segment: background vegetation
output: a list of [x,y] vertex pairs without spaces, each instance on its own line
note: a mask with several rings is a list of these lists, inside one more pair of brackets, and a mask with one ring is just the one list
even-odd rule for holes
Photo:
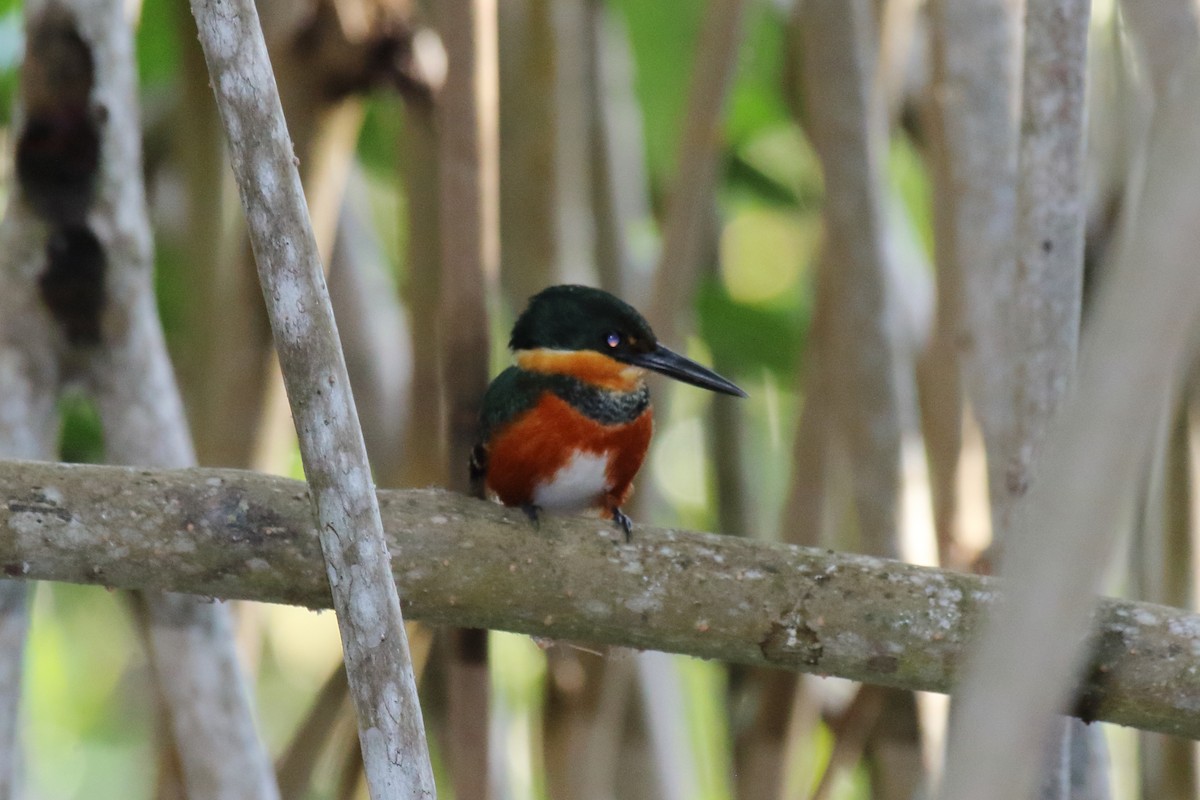
[[[657,432],[650,460],[639,481],[635,519],[725,533],[811,544],[988,571],[993,520],[1013,500],[997,499],[1001,444],[983,452],[990,412],[962,399],[970,345],[954,338],[965,325],[948,298],[963,258],[950,252],[932,189],[953,139],[938,123],[934,42],[942,13],[912,0],[877,2],[846,40],[831,23],[770,0],[500,0],[498,20],[498,252],[477,274],[485,292],[492,372],[506,363],[506,331],[528,295],[549,282],[583,282],[613,288],[646,312],[662,338],[740,383],[751,399],[737,403],[655,382]],[[496,798],[922,797],[938,774],[945,702],[865,690],[839,681],[801,680],[681,658],[651,657],[491,633],[492,785]],[[440,238],[462,235],[454,210],[438,203],[436,98],[408,74],[362,66],[358,54],[401,34],[455,22],[436,2],[423,12],[392,2],[259,3],[330,282],[377,479],[381,485],[454,485],[466,465],[447,462],[456,424],[444,411],[457,390],[438,316]],[[135,21],[147,188],[153,224],[158,299],[202,465],[248,467],[302,477],[249,258],[191,17],[179,2],[144,0]],[[44,584],[34,602],[23,698],[31,798],[136,798],[156,795],[156,734],[147,662],[122,600],[99,589]],[[1109,1],[1090,4],[1088,181],[1081,200],[1088,245],[1079,275],[1088,290],[1111,259],[1128,180],[1144,150],[1152,93],[1125,21]],[[238,607],[238,644],[254,683],[262,730],[272,755],[284,752],[341,657],[334,616],[281,607]],[[1191,559],[1190,423],[1186,411],[1171,407],[1122,529],[1140,538],[1113,574],[1109,588],[1184,607],[1192,602],[1190,570],[1171,595],[1163,573]],[[1112,777],[1111,797],[1194,797],[1192,745],[1142,739],[1140,762],[1133,732],[1108,730],[1111,758],[1092,768]],[[22,50],[22,6],[9,0],[0,5],[0,134],[11,147]],[[314,772],[311,797],[352,797],[354,727],[343,708]],[[63,460],[103,461],[104,442],[95,408],[80,396],[61,402]],[[839,228],[826,203],[831,168],[853,186],[860,167],[877,217]],[[839,167],[837,116],[859,90],[870,95],[857,124],[883,135]],[[439,788],[451,797],[439,720],[439,666],[447,656],[435,647],[424,681]],[[858,88],[805,36],[865,42]],[[860,240],[878,241],[877,263],[850,270]],[[846,352],[863,353],[864,370],[847,377]],[[346,9],[370,9],[356,29]],[[841,106],[821,105],[825,84]],[[0,191],[13,179],[5,159]]]

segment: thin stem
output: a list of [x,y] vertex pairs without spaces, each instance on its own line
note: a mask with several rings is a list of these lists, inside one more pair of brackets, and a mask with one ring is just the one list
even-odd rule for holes
[[257,13],[250,0],[195,0],[191,3],[231,151],[231,162],[239,186],[298,437],[341,633],[349,683],[357,712],[368,787],[374,800],[392,797],[398,791],[409,797],[434,797],[435,790],[409,650],[360,429],[305,201]]

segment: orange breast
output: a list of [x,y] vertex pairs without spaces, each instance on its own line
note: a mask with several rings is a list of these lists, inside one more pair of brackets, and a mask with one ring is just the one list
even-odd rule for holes
[[565,401],[548,392],[541,397],[536,405],[503,428],[490,442],[486,485],[505,505],[518,506],[531,504],[535,488],[550,479],[580,452],[607,457],[607,487],[595,497],[592,507],[608,512],[624,503],[630,492],[633,479],[642,465],[653,431],[652,412],[649,408],[633,422],[619,425],[603,425],[578,412]]

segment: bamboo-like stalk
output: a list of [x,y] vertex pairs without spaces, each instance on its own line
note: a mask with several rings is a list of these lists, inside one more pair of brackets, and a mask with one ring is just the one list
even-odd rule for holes
[[345,711],[349,688],[344,668],[340,663],[322,685],[287,747],[278,759],[276,769],[280,792],[280,800],[301,800],[307,794],[317,759],[327,740],[333,732],[338,718]]
[[[1173,415],[1166,411],[1153,453],[1135,549],[1133,570],[1139,597],[1185,607],[1194,607],[1192,548],[1194,507],[1190,494],[1194,486],[1188,440],[1188,411],[1181,409]],[[1200,37],[1196,6],[1191,2],[1121,3],[1121,10],[1134,50],[1148,80],[1127,93],[1143,101],[1142,109],[1170,103],[1189,60],[1195,58]],[[1194,743],[1145,732],[1139,736],[1139,771],[1142,796],[1168,799],[1192,797],[1197,785],[1197,750]],[[1142,189],[1136,159],[1132,168],[1122,163],[1127,179],[1125,208],[1136,207]],[[1195,392],[1189,387],[1184,394]]]
[[501,279],[509,297],[520,307],[526,299],[557,280],[560,271],[559,254],[557,148],[556,80],[560,55],[553,19],[556,5],[552,0],[515,0],[499,4],[499,79],[501,127],[506,132],[500,143],[500,257]]
[[352,174],[351,194],[346,198],[334,246],[329,278],[330,295],[336,318],[343,321],[340,327],[345,348],[348,372],[356,397],[360,398],[360,417],[370,462],[378,485],[393,487],[402,486],[404,442],[409,422],[413,390],[412,373],[414,354],[406,312],[401,303],[377,234],[367,222],[367,209],[353,199],[367,193],[363,175]]
[[993,492],[997,525],[993,535],[1004,540],[1012,514],[1036,476],[1032,466],[1046,427],[1066,395],[1076,359],[1081,316],[1085,211],[1083,164],[1086,128],[1085,88],[1089,3],[1076,0],[1030,0],[1026,12],[1025,56],[1018,174],[1017,265],[1010,322],[1016,375],[1013,437],[989,456],[1004,461],[1007,480],[999,492]]
[[[1004,464],[1005,484],[992,490],[993,535],[1001,546],[1008,538],[1015,514],[1019,513],[1030,483],[1037,479],[1035,466],[1047,426],[1066,397],[1075,366],[1082,310],[1083,260],[1086,203],[1084,194],[1087,46],[1091,2],[1075,0],[1031,0],[1027,3],[1018,168],[1015,283],[1011,288],[1010,340],[1014,387],[1011,438],[997,439],[987,456]],[[1056,720],[1043,763],[1048,770],[1037,795],[1044,800],[1066,800],[1069,796],[1073,730],[1066,720]],[[1089,740],[1081,739],[1079,745],[1085,752]]]
[[401,792],[413,797],[436,795],[411,662],[394,581],[390,571],[365,451],[305,202],[257,14],[251,2],[217,5],[205,0],[194,0],[192,7],[231,151],[231,160],[240,190],[300,444],[306,475],[313,490],[313,506],[339,621],[348,676],[357,713],[368,787],[376,800]]
[[671,800],[684,800],[700,796],[700,783],[696,761],[687,727],[687,718],[680,711],[686,707],[687,699],[684,692],[678,663],[672,657],[656,652],[637,653],[638,684],[644,717],[649,734],[649,746],[654,750],[654,762],[660,790],[655,796]]
[[411,396],[411,418],[420,423],[408,426],[402,475],[404,484],[412,486],[445,485],[449,479],[446,446],[447,440],[441,376],[441,353],[437,343],[438,298],[440,291],[440,236],[437,147],[432,116],[427,110],[413,108],[405,121],[405,133],[400,144],[403,179],[408,200],[405,224],[408,230],[406,299],[409,312],[409,330],[414,346],[411,385],[420,389]]
[[[1194,603],[1192,548],[1194,500],[1189,497],[1195,485],[1190,465],[1188,411],[1184,407],[1173,414],[1166,411],[1153,453],[1143,514],[1136,547],[1134,573],[1140,597],[1190,608]],[[1200,25],[1195,4],[1181,0],[1146,3],[1121,3],[1121,12],[1145,75],[1155,108],[1172,102],[1188,63],[1195,59],[1200,40]],[[1139,767],[1143,797],[1189,798],[1196,792],[1197,752],[1195,744],[1146,732],[1139,737]],[[1131,168],[1125,206],[1136,206],[1141,191],[1140,174]],[[1190,385],[1184,394],[1195,393]]]
[[921,108],[923,122],[927,132],[926,162],[934,190],[932,201],[936,295],[936,310],[929,342],[919,355],[916,373],[921,423],[929,467],[932,505],[939,564],[944,567],[967,569],[972,558],[961,545],[962,521],[962,503],[959,496],[960,467],[964,435],[964,388],[958,338],[965,325],[962,320],[963,284],[962,265],[949,246],[953,235],[954,209],[950,196],[950,178],[946,171],[948,161],[942,136],[944,132],[936,122],[932,99],[926,99]]
[[[988,448],[1012,437],[1013,385],[1006,336],[1007,297],[1014,282],[1015,256],[1018,80],[1020,75],[1018,3],[1013,0],[935,0],[931,5],[934,83],[931,93],[935,167],[931,172],[940,209],[938,221],[938,255],[942,304],[953,304],[957,308],[943,312],[942,326],[957,326],[941,333],[959,349],[965,389]],[[1007,484],[1003,460],[989,459],[988,486],[993,495]]]
[[834,744],[827,767],[812,795],[812,800],[828,800],[833,794],[837,779],[860,760],[870,732],[883,709],[884,695],[877,687],[861,687],[847,708],[833,725]]
[[28,598],[31,588],[19,582],[5,580],[0,586],[0,645],[5,648],[0,663],[0,746],[0,798],[17,798],[22,794],[21,777],[22,773],[19,729],[19,705],[24,649],[28,628]]
[[[915,389],[900,337],[898,293],[887,240],[888,224],[884,178],[886,123],[884,100],[874,79],[877,58],[872,8],[865,0],[846,3],[812,0],[798,6],[806,112],[806,129],[821,162],[826,194],[824,211],[827,245],[821,264],[821,280],[828,281],[830,344],[825,376],[834,406],[837,439],[845,447],[862,550],[875,555],[898,557],[901,551],[904,424],[915,417]],[[884,710],[874,733],[876,787],[898,797],[912,794],[921,780],[921,759],[912,697],[890,692],[883,699]]]
[[189,10],[180,4],[175,9],[181,52],[180,100],[172,129],[175,149],[174,160],[180,169],[186,194],[187,224],[179,250],[181,265],[175,278],[188,299],[175,332],[173,357],[192,432],[198,462],[210,466],[249,466],[257,425],[267,386],[270,331],[252,263],[244,241],[243,225],[230,213],[234,201],[222,130],[200,44],[191,33],[195,26]]
[[[439,5],[439,25],[449,60],[449,71],[435,111],[439,169],[439,220],[447,234],[440,239],[441,267],[438,318],[446,419],[448,486],[463,491],[468,490],[468,461],[478,435],[479,412],[489,376],[490,341],[486,295],[497,284],[500,254],[499,205],[499,102],[497,0],[454,0]],[[464,800],[483,800],[488,796],[489,722],[489,685],[487,635],[483,630],[459,630],[451,633],[448,682],[448,737],[455,796]]]
[[[902,402],[906,399],[894,323],[896,314],[894,292],[889,282],[884,241],[886,231],[883,176],[883,107],[872,87],[873,63],[871,8],[860,0],[851,5],[823,1],[802,4],[799,16],[803,47],[803,67],[808,133],[821,160],[826,186],[825,216],[828,248],[823,258],[821,279],[829,282],[830,317],[829,389],[833,392],[839,436],[844,441],[850,460],[858,522],[864,534],[894,531],[899,512]],[[895,556],[899,551],[898,541],[863,539],[863,549],[877,555]]]
[[590,141],[592,205],[595,228],[595,261],[601,287],[622,297],[646,297],[652,268],[649,258],[636,255],[628,240],[633,227],[652,218],[645,164],[641,158],[629,158],[627,154],[644,152],[642,111],[634,94],[633,56],[622,19],[604,0],[585,0],[588,15],[586,47],[590,57],[588,90],[591,101],[589,136]]
[[496,283],[499,266],[497,24],[496,0],[455,0],[440,7],[444,42],[453,61],[438,103],[437,116],[441,196],[439,207],[440,226],[453,234],[441,237],[441,288],[439,302],[439,331],[446,384],[449,486],[466,489],[468,457],[477,437],[479,406],[488,381],[489,357],[486,290]]
[[[672,180],[651,296],[647,309],[647,318],[662,341],[678,341],[692,326],[692,302],[703,271],[713,262],[718,232],[714,200],[720,160],[721,128],[742,45],[743,29],[749,4],[744,0],[707,0],[696,45],[676,159],[676,170]],[[683,734],[685,727],[680,718],[686,709],[680,705],[643,703],[662,796],[678,800],[694,795],[694,787],[685,780],[696,772],[693,750]],[[655,691],[655,683],[678,680],[678,665],[670,661],[639,658],[638,683],[644,697]],[[644,513],[660,499],[653,484],[645,484],[637,504]],[[670,713],[674,719],[648,717]]]
[[[610,525],[595,520],[551,517],[535,532],[520,512],[436,489],[379,492],[396,574],[406,588],[405,609],[411,617],[441,624],[495,628],[555,639],[645,648],[847,678],[901,688],[943,692],[951,690],[968,644],[1005,585],[998,580],[864,556],[643,526],[628,545]],[[0,528],[15,534],[0,538],[0,567],[8,576],[327,607],[332,602],[304,483],[235,470],[160,470],[0,461]],[[1191,710],[1200,704],[1200,663],[1191,648],[1200,615],[1147,603],[1102,598],[1096,611],[1086,680],[1078,697],[1077,710],[1093,719],[1200,739],[1200,722]],[[1042,656],[1024,651],[1026,661]]]
[[1119,514],[1136,471],[1141,469],[1160,406],[1144,400],[1172,392],[1183,364],[1192,362],[1190,335],[1200,302],[1200,289],[1193,276],[1193,256],[1200,244],[1195,226],[1187,222],[1200,215],[1200,202],[1193,191],[1200,169],[1189,155],[1200,129],[1200,64],[1193,60],[1173,102],[1159,111],[1148,154],[1145,190],[1136,223],[1098,303],[1082,348],[1075,393],[1061,409],[1042,450],[1045,455],[1030,491],[1028,518],[1021,521],[1006,549],[1004,574],[1011,576],[1010,590],[984,633],[963,684],[963,700],[951,735],[944,798],[1026,797],[1029,788],[1027,768],[1038,739],[1029,732],[1044,730],[1080,665],[1079,641],[1094,607],[1093,595],[1110,553]]
[[[1181,403],[1178,408],[1166,408],[1160,421],[1141,503],[1142,507],[1134,539],[1131,570],[1138,598],[1182,608],[1194,608],[1192,528],[1193,522],[1191,482],[1192,476],[1187,407]],[[1196,785],[1196,749],[1194,743],[1154,734],[1141,734],[1139,738],[1139,767],[1142,796],[1169,800],[1182,800],[1193,795]]]

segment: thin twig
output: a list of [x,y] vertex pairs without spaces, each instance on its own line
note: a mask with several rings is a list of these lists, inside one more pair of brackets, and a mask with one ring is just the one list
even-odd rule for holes
[[231,150],[231,161],[239,185],[298,436],[341,632],[352,697],[357,711],[368,786],[373,799],[382,800],[399,792],[411,797],[433,797],[435,790],[410,656],[363,443],[314,238],[263,37],[252,1],[223,2],[195,0],[191,3]]

